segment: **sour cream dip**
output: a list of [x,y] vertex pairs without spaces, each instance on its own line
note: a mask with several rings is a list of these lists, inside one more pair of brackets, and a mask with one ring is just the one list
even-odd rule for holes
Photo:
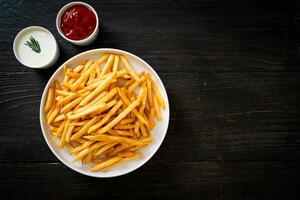
[[55,39],[51,32],[46,29],[42,27],[36,26],[32,26],[26,28],[19,32],[15,38],[13,46],[14,53],[19,62],[28,67],[35,68],[45,68],[49,67],[54,64],[57,60],[59,55],[59,48]]

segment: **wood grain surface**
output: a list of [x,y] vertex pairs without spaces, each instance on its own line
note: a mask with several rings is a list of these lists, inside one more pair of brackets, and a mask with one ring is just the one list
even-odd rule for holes
[[[101,31],[95,43],[85,47],[80,47],[70,44],[59,35],[55,26],[56,15],[60,8],[70,1],[9,0],[0,0],[0,170],[0,183],[1,199],[94,199],[98,198],[149,199],[300,199],[300,159],[300,42],[299,38],[300,10],[298,1],[244,0],[196,0],[192,1],[172,0],[141,1],[137,0],[87,1],[98,11],[101,21]],[[170,102],[171,115],[169,129],[165,140],[156,155],[141,168],[127,175],[110,179],[99,179],[83,176],[65,167],[50,151],[43,138],[39,123],[39,105],[43,90],[52,73],[66,60],[79,53],[87,50],[105,47],[122,49],[133,53],[147,61],[158,73],[166,87]],[[49,29],[58,41],[61,51],[59,60],[52,68],[44,70],[35,70],[24,67],[15,59],[12,48],[14,38],[21,29],[32,25],[38,25]]]

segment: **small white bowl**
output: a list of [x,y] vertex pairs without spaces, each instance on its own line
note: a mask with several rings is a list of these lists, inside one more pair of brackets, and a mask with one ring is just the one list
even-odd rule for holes
[[[25,66],[32,68],[47,68],[53,65],[57,60],[59,56],[59,47],[54,37],[51,32],[44,28],[39,26],[31,26],[26,28],[25,28],[18,33],[15,38],[13,44],[13,51],[16,58],[19,62]],[[36,53],[30,49],[31,48],[25,45],[26,41],[29,41],[30,36],[33,36],[37,40],[39,44],[41,49],[41,53]]]
[[[88,4],[83,2],[77,1],[73,2],[71,2],[62,7],[58,13],[56,19],[56,27],[59,33],[63,38],[72,43],[76,45],[83,46],[87,45],[93,42],[97,38],[99,30],[99,22],[98,15],[94,8]],[[69,8],[76,5],[82,5],[88,8],[95,14],[96,18],[96,25],[94,30],[92,34],[86,38],[81,40],[74,40],[67,38],[61,30],[60,26],[63,13]]]
[[[170,111],[169,108],[169,103],[166,91],[162,81],[152,67],[139,57],[125,51],[115,49],[106,48],[102,49],[95,49],[81,53],[73,57],[60,66],[54,73],[48,82],[44,90],[41,101],[40,108],[40,122],[43,135],[49,147],[56,157],[64,164],[70,168],[80,173],[88,176],[105,178],[103,177],[113,177],[123,175],[133,171],[147,162],[155,153],[163,142],[168,128]],[[50,126],[45,121],[44,105],[46,100],[47,92],[50,85],[53,85],[55,80],[63,81],[63,66],[66,65],[73,68],[88,59],[96,60],[105,53],[121,54],[125,56],[130,64],[137,72],[146,71],[151,74],[165,102],[165,110],[161,109],[162,121],[156,121],[156,125],[151,132],[154,140],[150,145],[141,150],[144,156],[143,158],[138,158],[122,164],[113,168],[106,172],[91,172],[89,169],[92,164],[82,165],[80,161],[72,163],[74,156],[69,154],[67,147],[63,149],[59,147],[59,141],[53,137],[50,131]]]

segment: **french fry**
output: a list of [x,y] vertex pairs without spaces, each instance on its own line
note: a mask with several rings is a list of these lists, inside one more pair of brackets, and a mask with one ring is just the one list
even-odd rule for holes
[[124,56],[121,55],[120,57],[122,62],[123,62],[124,66],[128,72],[135,80],[136,81],[138,81],[140,78],[138,76],[129,64],[127,60]]
[[101,134],[103,135],[87,136],[82,136],[86,139],[96,141],[105,141],[114,142],[125,143],[132,144],[136,145],[141,143],[140,142],[135,140],[130,139],[125,137],[116,136],[112,136]]
[[89,153],[101,147],[102,146],[108,144],[105,142],[98,142],[94,144],[93,144],[90,146],[84,149],[77,154],[72,162],[74,162],[82,158],[88,154]]
[[119,63],[119,58],[121,58],[117,55],[115,55],[114,65],[113,66],[113,70],[114,72],[118,71]]
[[127,107],[124,111],[108,124],[104,127],[99,130],[98,133],[100,134],[104,133],[108,130],[112,128],[114,126],[131,112],[134,108],[138,106],[140,102],[137,100],[135,101]]
[[114,60],[114,56],[115,55],[111,54],[108,59],[100,75],[100,78],[105,74],[109,72],[111,68],[112,64],[113,65]]
[[155,95],[153,99],[154,101],[154,103],[155,113],[158,120],[161,121],[160,107],[159,107],[157,98],[156,97]]
[[78,98],[67,104],[62,108],[60,112],[62,113],[66,113],[70,111],[70,110],[76,106],[82,101],[83,97],[78,97]]
[[130,86],[127,90],[128,93],[134,92],[132,91],[137,87],[143,82],[146,80],[146,76],[143,76],[143,77],[139,79],[139,80],[135,82],[131,85]]
[[66,120],[64,120],[61,124],[57,130],[56,135],[57,136],[61,136],[62,132],[63,131],[65,126]]
[[119,122],[119,124],[123,125],[128,124],[135,122],[135,119],[133,118],[126,118],[128,119],[124,119]]
[[85,65],[85,68],[90,68],[88,69],[81,74],[81,75],[74,83],[70,88],[70,89],[74,91],[79,87],[82,82],[88,78],[91,70],[94,66],[94,64],[91,68],[90,66],[92,65],[93,61],[89,60]]
[[155,95],[157,98],[159,104],[164,110],[165,108],[165,103],[157,87],[153,81],[150,75],[151,74],[148,74],[148,78],[151,82],[152,84],[152,88],[155,94]]
[[83,106],[84,106],[90,101],[106,87],[110,84],[110,83],[115,77],[115,73],[113,74],[106,79],[100,84],[99,85],[95,90],[82,100],[82,102],[78,105]]
[[113,114],[119,109],[122,104],[122,101],[119,100],[117,104],[115,104],[115,106],[106,114],[104,118],[101,119],[101,121],[89,128],[88,133],[91,133],[95,131],[108,121]]
[[117,162],[123,158],[120,157],[115,157],[111,158],[101,163],[96,165],[91,168],[89,169],[94,172],[99,171],[104,168],[109,166]]
[[147,137],[147,135],[148,135],[144,125],[141,125],[140,127],[142,135],[145,137]]
[[70,153],[73,154],[77,153],[81,151],[94,143],[96,142],[94,141],[86,141],[86,142],[79,146],[73,149]]
[[117,125],[113,128],[116,129],[131,129],[135,127],[135,126],[131,124],[127,124],[123,125],[119,124],[120,125]]
[[112,143],[107,144],[98,150],[94,155],[97,155],[95,156],[100,155],[109,149],[119,143],[115,142],[114,142]]
[[148,92],[147,96],[150,106],[151,107],[155,106],[153,105],[154,103],[153,102],[152,89],[152,85],[150,80],[147,76],[147,92]]
[[130,156],[123,158],[120,160],[114,162],[108,166],[100,168],[99,170],[103,172],[104,172],[125,162],[127,162],[133,159],[135,159],[143,156],[142,155],[141,153],[137,153],[133,154],[132,156]]
[[68,119],[72,120],[81,118],[97,110],[98,111],[103,111],[107,108],[107,104],[105,103],[99,103],[101,104],[94,105],[86,109],[79,113],[75,114],[69,116]]
[[79,96],[78,95],[77,93],[74,93],[70,95],[65,97],[57,102],[58,107],[59,106],[62,106],[68,103]]
[[[148,123],[142,115],[135,109],[133,109],[133,112],[136,117],[143,123],[147,125],[148,125]],[[122,100],[125,104],[125,105],[129,106],[130,104],[130,102],[123,92],[119,89],[118,92]]]
[[64,128],[63,132],[61,136],[60,146],[62,149],[65,145],[66,141],[66,136],[69,126],[69,121],[67,121],[64,127]]
[[53,87],[50,87],[48,93],[47,98],[44,109],[46,113],[47,112],[48,112],[51,107],[52,104],[54,99],[54,92],[55,92]]
[[100,117],[96,116],[88,122],[83,126],[82,127],[80,130],[71,137],[71,140],[75,140],[79,138],[87,132],[87,130],[99,120],[99,118]]

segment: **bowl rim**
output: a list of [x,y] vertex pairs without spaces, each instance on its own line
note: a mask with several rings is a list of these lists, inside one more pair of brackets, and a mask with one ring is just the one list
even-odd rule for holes
[[[72,43],[77,44],[81,44],[88,43],[92,40],[94,39],[95,35],[96,34],[98,33],[99,25],[99,20],[98,15],[96,11],[92,6],[87,3],[79,1],[74,1],[66,4],[61,8],[57,14],[56,19],[56,27],[58,32],[63,38]],[[92,33],[86,38],[79,40],[73,40],[66,37],[62,31],[60,27],[60,24],[63,13],[69,8],[75,5],[82,5],[86,7],[92,11],[95,14],[96,18],[96,25]]]
[[[72,57],[66,61],[59,67],[56,70],[52,75],[48,81],[43,91],[40,104],[39,116],[40,124],[44,139],[52,152],[60,162],[61,162],[66,166],[75,171],[81,174],[92,177],[101,178],[107,178],[116,177],[127,174],[136,170],[142,166],[150,160],[158,150],[162,144],[164,140],[167,133],[169,124],[170,116],[170,111],[168,95],[162,80],[160,78],[154,69],[145,61],[141,58],[129,52],[123,50],[111,48],[97,48],[99,49],[94,49],[83,52],[76,55]],[[167,114],[166,129],[162,136],[161,142],[157,144],[157,146],[151,154],[140,163],[139,164],[134,166],[130,169],[122,173],[108,175],[104,173],[105,174],[93,173],[89,174],[82,171],[78,169],[74,166],[65,161],[60,155],[58,155],[52,147],[46,136],[46,132],[44,129],[43,123],[42,122],[43,118],[42,114],[44,110],[43,106],[45,101],[46,95],[47,97],[46,92],[48,89],[50,84],[56,76],[63,68],[63,66],[70,62],[74,59],[88,53],[95,52],[99,51],[99,50],[104,52],[102,53],[109,52],[113,52],[125,55],[126,57],[126,54],[131,56],[140,61],[148,67],[148,68],[155,77],[157,79],[162,83],[163,89],[166,95],[165,103],[166,107]]]
[[[57,61],[58,57],[58,55],[57,55],[59,50],[57,42],[55,38],[51,32],[47,29],[41,26],[30,26],[25,28],[24,28],[20,31],[18,33],[15,37],[13,43],[13,51],[16,58],[21,64],[27,67],[35,69],[40,69],[49,67]],[[49,34],[52,39],[54,40],[55,44],[54,54],[48,62],[44,64],[38,65],[39,66],[25,64],[20,58],[17,52],[17,42],[20,38],[26,31],[30,31],[32,29],[38,29],[44,31]]]

